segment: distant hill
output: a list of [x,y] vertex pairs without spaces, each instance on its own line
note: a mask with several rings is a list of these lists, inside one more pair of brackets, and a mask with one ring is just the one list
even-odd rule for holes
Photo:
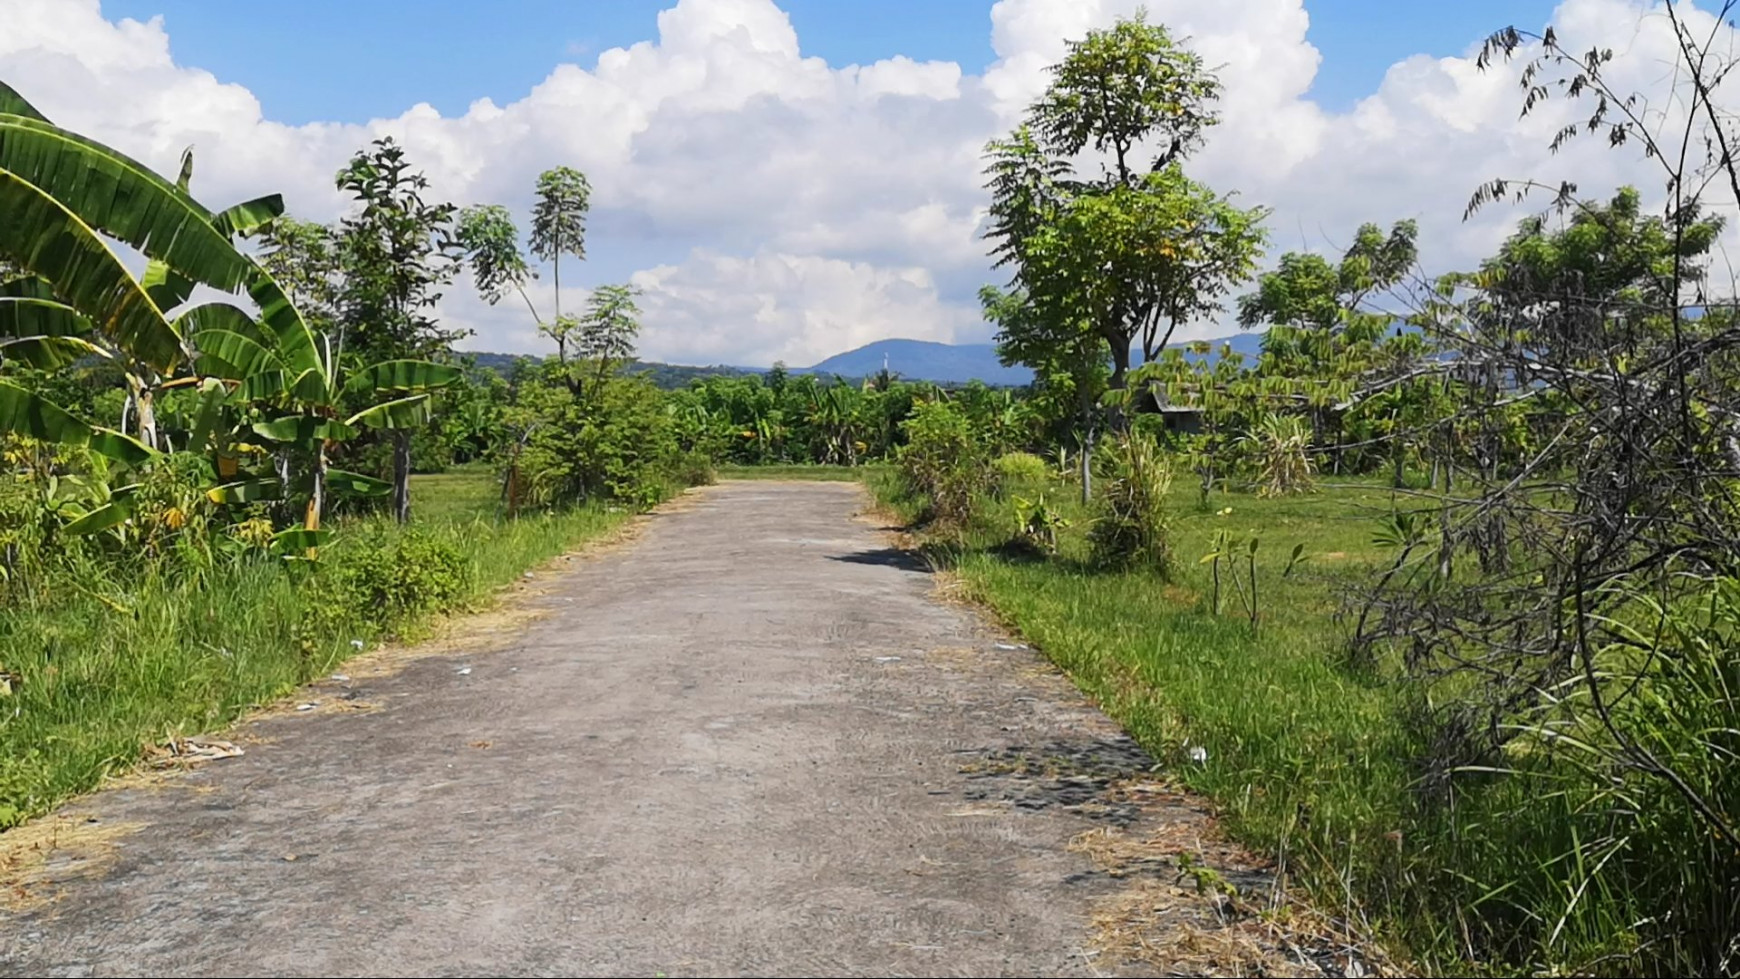
[[863,377],[875,374],[886,365],[889,370],[905,379],[944,383],[977,380],[994,385],[1020,386],[1031,383],[1033,373],[1025,367],[1005,367],[999,364],[994,344],[953,344],[903,339],[890,339],[875,342],[848,352],[836,355],[798,372]]
[[[1005,367],[998,362],[994,344],[952,344],[904,339],[882,340],[829,358],[810,367],[789,369],[791,373],[834,375],[856,380],[874,375],[884,367],[905,379],[950,384],[977,380],[995,386],[1022,386],[1032,382],[1032,371],[1024,367]],[[703,367],[634,361],[628,370],[648,373],[655,384],[664,389],[684,388],[694,379],[716,376],[740,376],[765,373],[766,369],[719,365]],[[1211,363],[1218,358],[1222,344],[1228,344],[1252,362],[1260,352],[1262,337],[1259,333],[1242,333],[1210,341],[1214,348],[1207,358]],[[541,358],[492,352],[460,351],[460,356],[473,358],[478,366],[508,375],[518,360]]]
[[[647,373],[655,385],[664,389],[685,388],[693,379],[717,376],[740,376],[762,372],[756,369],[718,365],[703,367],[637,361],[632,361],[628,369],[632,373]],[[478,367],[495,371],[505,376],[511,373],[516,362],[523,360],[540,360],[542,357],[475,351],[458,351],[459,356],[472,358]]]
[[[977,380],[994,385],[1021,386],[1032,382],[1032,371],[1024,367],[1005,367],[999,363],[994,344],[954,344],[902,339],[891,339],[876,342],[829,358],[801,372],[835,374],[851,377],[870,376],[883,368],[885,355],[888,369],[906,379],[940,382],[962,382]],[[1206,357],[1211,363],[1218,359],[1222,345],[1229,345],[1250,363],[1260,354],[1262,341],[1261,333],[1241,333],[1211,340],[1212,350]],[[1140,351],[1135,351],[1135,360],[1140,363]]]

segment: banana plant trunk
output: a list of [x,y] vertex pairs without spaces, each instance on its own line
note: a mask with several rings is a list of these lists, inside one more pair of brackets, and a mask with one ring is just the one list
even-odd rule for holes
[[393,433],[393,479],[394,509],[397,521],[401,524],[408,523],[410,518],[410,501],[409,482],[411,467],[411,431],[397,428]]
[[[327,441],[318,439],[314,454],[311,490],[303,527],[310,531],[319,531],[324,507],[325,487],[327,472]],[[311,561],[317,557],[317,548],[310,546],[305,554]]]

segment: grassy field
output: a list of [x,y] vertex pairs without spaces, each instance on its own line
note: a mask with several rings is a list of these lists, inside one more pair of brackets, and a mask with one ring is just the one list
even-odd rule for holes
[[[196,575],[179,568],[156,574],[105,575],[99,567],[82,579],[72,577],[50,597],[0,608],[0,665],[14,678],[0,726],[0,829],[45,811],[68,796],[90,789],[106,774],[135,765],[144,744],[221,728],[251,706],[271,701],[389,635],[424,631],[434,615],[480,607],[523,570],[622,524],[629,514],[590,508],[504,520],[497,513],[494,480],[488,471],[413,477],[414,533],[423,546],[435,546],[455,560],[438,603],[408,611],[371,608],[306,576],[303,581],[270,561],[250,561]],[[332,576],[367,557],[362,550],[395,546],[404,533],[388,521],[370,516],[343,521],[317,575]]]
[[[1397,861],[1399,835],[1408,825],[1411,742],[1399,689],[1344,664],[1343,594],[1348,585],[1371,573],[1390,557],[1371,540],[1379,519],[1391,509],[1391,493],[1380,481],[1327,486],[1312,494],[1274,499],[1217,492],[1203,505],[1193,487],[1176,486],[1173,492],[1175,575],[1165,583],[1149,573],[1107,573],[1086,566],[1089,514],[1076,502],[1077,487],[1061,484],[1017,486],[1011,494],[1032,497],[1040,491],[1070,518],[1057,557],[1045,561],[1002,547],[1015,527],[1009,504],[990,502],[951,561],[967,590],[1048,655],[1184,783],[1216,800],[1225,826],[1236,837],[1281,859],[1290,875],[1355,920],[1375,890],[1405,883],[1407,871]],[[1255,564],[1259,617],[1254,627],[1223,563],[1222,612],[1213,613],[1213,565],[1198,562],[1221,530],[1231,532],[1242,556],[1253,536],[1259,541]],[[1376,924],[1388,936],[1434,945],[1431,922],[1385,920]],[[869,480],[874,491],[910,519],[914,506],[901,498],[897,477],[887,472]],[[1303,544],[1302,561],[1287,572],[1294,546]],[[1240,556],[1240,585],[1250,570]]]

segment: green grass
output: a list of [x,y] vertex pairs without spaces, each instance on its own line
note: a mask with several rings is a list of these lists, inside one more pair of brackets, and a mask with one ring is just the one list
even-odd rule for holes
[[[1088,568],[1085,532],[1091,520],[1070,484],[1016,486],[1009,495],[1035,496],[1039,490],[1072,520],[1055,558],[1041,560],[1000,547],[1014,528],[1008,505],[990,501],[952,560],[968,591],[1049,656],[1185,784],[1215,799],[1228,830],[1237,838],[1278,857],[1320,897],[1341,903],[1348,890],[1395,876],[1392,837],[1406,819],[1411,741],[1400,719],[1404,704],[1396,689],[1341,667],[1345,628],[1337,622],[1340,589],[1377,568],[1387,555],[1370,542],[1378,517],[1389,511],[1391,493],[1375,480],[1277,500],[1217,492],[1203,506],[1193,487],[1174,485],[1172,538],[1176,569],[1169,582],[1145,572],[1111,573]],[[1211,566],[1198,563],[1219,530],[1229,530],[1242,545],[1256,535],[1259,623],[1254,629],[1223,565],[1223,612],[1213,614]],[[879,496],[912,517],[912,503],[900,501],[897,477],[884,473],[870,482]],[[1305,562],[1283,577],[1294,545],[1303,545]],[[1190,748],[1206,750],[1205,763],[1190,761]]]
[[[136,764],[143,743],[221,728],[250,707],[271,701],[390,634],[418,634],[437,612],[477,608],[525,569],[618,526],[629,515],[596,507],[503,520],[496,513],[493,478],[486,472],[413,477],[414,529],[459,557],[459,592],[442,607],[388,622],[367,608],[332,607],[328,593],[266,561],[247,561],[200,576],[176,568],[159,573],[107,574],[99,566],[56,583],[52,593],[0,608],[0,665],[19,678],[11,695],[0,699],[0,829],[47,810],[63,799],[94,787],[104,775]],[[341,521],[339,537],[323,556],[322,576],[344,563],[348,547],[392,541],[402,531],[377,516]]]
[[[1704,974],[1735,934],[1733,886],[1720,868],[1731,865],[1710,836],[1672,822],[1684,809],[1661,782],[1631,781],[1620,792],[1639,815],[1616,812],[1612,782],[1591,780],[1578,759],[1546,751],[1511,755],[1509,774],[1460,772],[1453,806],[1423,797],[1416,782],[1417,761],[1428,752],[1419,708],[1425,697],[1459,697],[1454,679],[1429,687],[1405,678],[1394,662],[1355,666],[1346,659],[1351,593],[1394,558],[1371,539],[1393,502],[1383,480],[1339,480],[1315,493],[1278,499],[1218,493],[1202,504],[1193,487],[1175,485],[1169,499],[1175,568],[1169,581],[1151,573],[1114,573],[1089,568],[1085,533],[1092,519],[1071,485],[1028,479],[1006,488],[1005,497],[1046,498],[1072,520],[1054,558],[1007,546],[1016,526],[1010,501],[983,498],[966,530],[933,534],[929,545],[958,572],[968,591],[1044,652],[1186,785],[1213,799],[1231,836],[1281,859],[1290,880],[1344,920],[1365,922],[1383,944],[1434,974]],[[1255,535],[1260,622],[1253,628],[1236,592],[1225,593],[1221,615],[1213,611],[1211,566],[1199,562],[1221,529],[1233,534],[1236,553]],[[871,489],[909,521],[921,512],[891,471],[870,478]],[[1294,545],[1303,545],[1306,563],[1285,574]]]
[[716,477],[721,480],[744,479],[843,481],[855,481],[864,479],[870,474],[881,471],[882,467],[878,463],[857,467],[811,464],[747,465],[722,464],[716,468]]

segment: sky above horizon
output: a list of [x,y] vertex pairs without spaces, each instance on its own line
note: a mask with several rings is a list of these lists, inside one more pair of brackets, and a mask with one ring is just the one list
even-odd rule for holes
[[[590,284],[629,281],[643,290],[643,356],[677,363],[806,364],[887,336],[974,343],[990,338],[974,298],[980,285],[1005,279],[984,257],[979,153],[985,141],[1013,127],[1067,41],[1137,9],[1137,0],[657,0],[392,3],[374,0],[217,4],[195,0],[0,0],[0,75],[57,121],[171,172],[182,146],[196,147],[195,194],[214,206],[277,190],[302,217],[335,221],[347,207],[330,178],[349,155],[376,136],[393,134],[447,200],[506,203],[524,221],[537,172],[564,163],[587,171],[595,187],[586,266],[564,277],[563,307],[575,308]],[[1522,121],[1514,67],[1476,72],[1471,54],[1489,32],[1509,24],[1536,31],[1551,20],[1573,48],[1613,45],[1642,89],[1660,84],[1671,38],[1662,19],[1634,0],[1472,0],[1450,5],[1369,0],[1148,0],[1147,9],[1221,69],[1224,121],[1189,168],[1197,178],[1273,209],[1271,251],[1335,248],[1363,221],[1421,220],[1423,259],[1435,271],[1467,266],[1491,249],[1523,212],[1493,207],[1465,224],[1460,213],[1475,185],[1494,177],[1576,178],[1591,193],[1624,182],[1659,185],[1645,162],[1589,144],[1554,157],[1545,146],[1568,106]],[[545,350],[523,308],[485,306],[464,276],[448,290],[443,318],[477,332],[463,346],[513,353]],[[1225,335],[1225,319],[1190,324],[1181,337]]]

